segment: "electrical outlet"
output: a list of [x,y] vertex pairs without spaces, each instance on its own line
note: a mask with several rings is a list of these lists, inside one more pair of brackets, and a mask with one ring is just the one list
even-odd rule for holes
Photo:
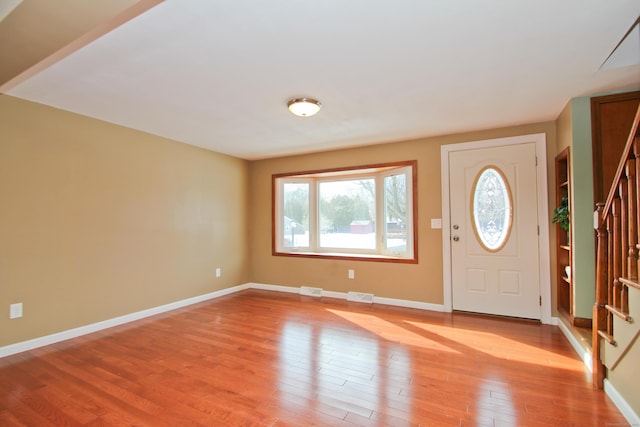
[[348,272],[348,278],[350,279],[354,279],[355,277],[355,270],[351,269],[349,269]]
[[217,278],[220,278],[221,276],[221,268],[216,268],[216,269],[215,273]]
[[9,318],[12,319],[21,318],[23,315],[23,304],[21,303],[16,303],[14,304],[10,304],[10,309]]

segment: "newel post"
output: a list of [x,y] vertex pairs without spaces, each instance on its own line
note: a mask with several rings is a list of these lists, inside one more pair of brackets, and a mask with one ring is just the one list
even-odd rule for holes
[[597,331],[607,329],[607,315],[605,307],[607,300],[608,289],[607,282],[608,273],[607,268],[608,263],[607,258],[608,235],[603,216],[604,210],[604,203],[598,203],[595,215],[594,227],[597,232],[597,254],[596,277],[596,286],[595,303],[593,309],[592,343],[593,383],[597,388],[602,389],[605,376],[605,367],[602,363],[601,358],[601,339]]

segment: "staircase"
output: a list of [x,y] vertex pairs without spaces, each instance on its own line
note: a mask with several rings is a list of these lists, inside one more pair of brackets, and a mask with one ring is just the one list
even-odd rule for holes
[[[640,288],[637,283],[630,287],[636,291],[628,292],[628,312],[624,312],[614,315],[612,328],[615,332],[615,338],[604,331],[599,331],[600,337],[606,341],[609,345],[603,346],[601,353],[602,361],[609,372],[613,372],[623,362],[634,346],[640,335],[640,325],[629,313],[640,313]],[[640,359],[640,352],[637,357],[629,359],[637,363]],[[612,308],[608,310],[616,310]]]
[[628,384],[631,391],[638,383],[637,375],[640,371],[640,285],[638,276],[640,245],[640,201],[638,197],[640,177],[640,107],[639,107],[611,188],[605,203],[598,203],[595,218],[595,225],[597,232],[596,300],[593,310],[593,368],[594,382],[599,388],[603,388],[604,378],[613,379],[624,386]]

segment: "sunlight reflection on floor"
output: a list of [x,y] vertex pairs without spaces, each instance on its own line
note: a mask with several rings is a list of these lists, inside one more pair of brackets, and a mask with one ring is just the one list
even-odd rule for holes
[[383,338],[404,344],[417,346],[423,348],[452,353],[460,353],[455,350],[423,336],[372,315],[351,312],[332,309],[328,309],[328,311],[345,319]]
[[328,311],[345,319],[383,338],[400,343],[451,353],[461,354],[458,350],[436,341],[453,341],[465,347],[502,359],[555,367],[576,371],[584,369],[572,358],[558,354],[505,337],[497,334],[474,330],[463,329],[412,321],[405,321],[406,324],[430,334],[434,334],[438,336],[437,340],[430,338],[379,318],[373,315],[362,313],[355,313],[341,310],[329,309]]
[[565,369],[576,371],[583,371],[584,367],[572,358],[514,340],[497,334],[474,330],[465,329],[458,327],[454,328],[426,323],[411,321],[404,322],[431,333],[437,334],[447,340],[451,340],[465,346],[492,356],[498,358]]

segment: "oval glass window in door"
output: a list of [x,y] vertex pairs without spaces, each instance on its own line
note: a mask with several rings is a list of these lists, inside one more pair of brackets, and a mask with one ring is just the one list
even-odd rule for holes
[[487,166],[477,174],[471,194],[471,207],[472,223],[477,240],[484,249],[491,252],[496,252],[503,248],[507,241],[511,231],[512,223],[512,212],[513,212],[511,191],[508,183],[502,171],[495,166]]

